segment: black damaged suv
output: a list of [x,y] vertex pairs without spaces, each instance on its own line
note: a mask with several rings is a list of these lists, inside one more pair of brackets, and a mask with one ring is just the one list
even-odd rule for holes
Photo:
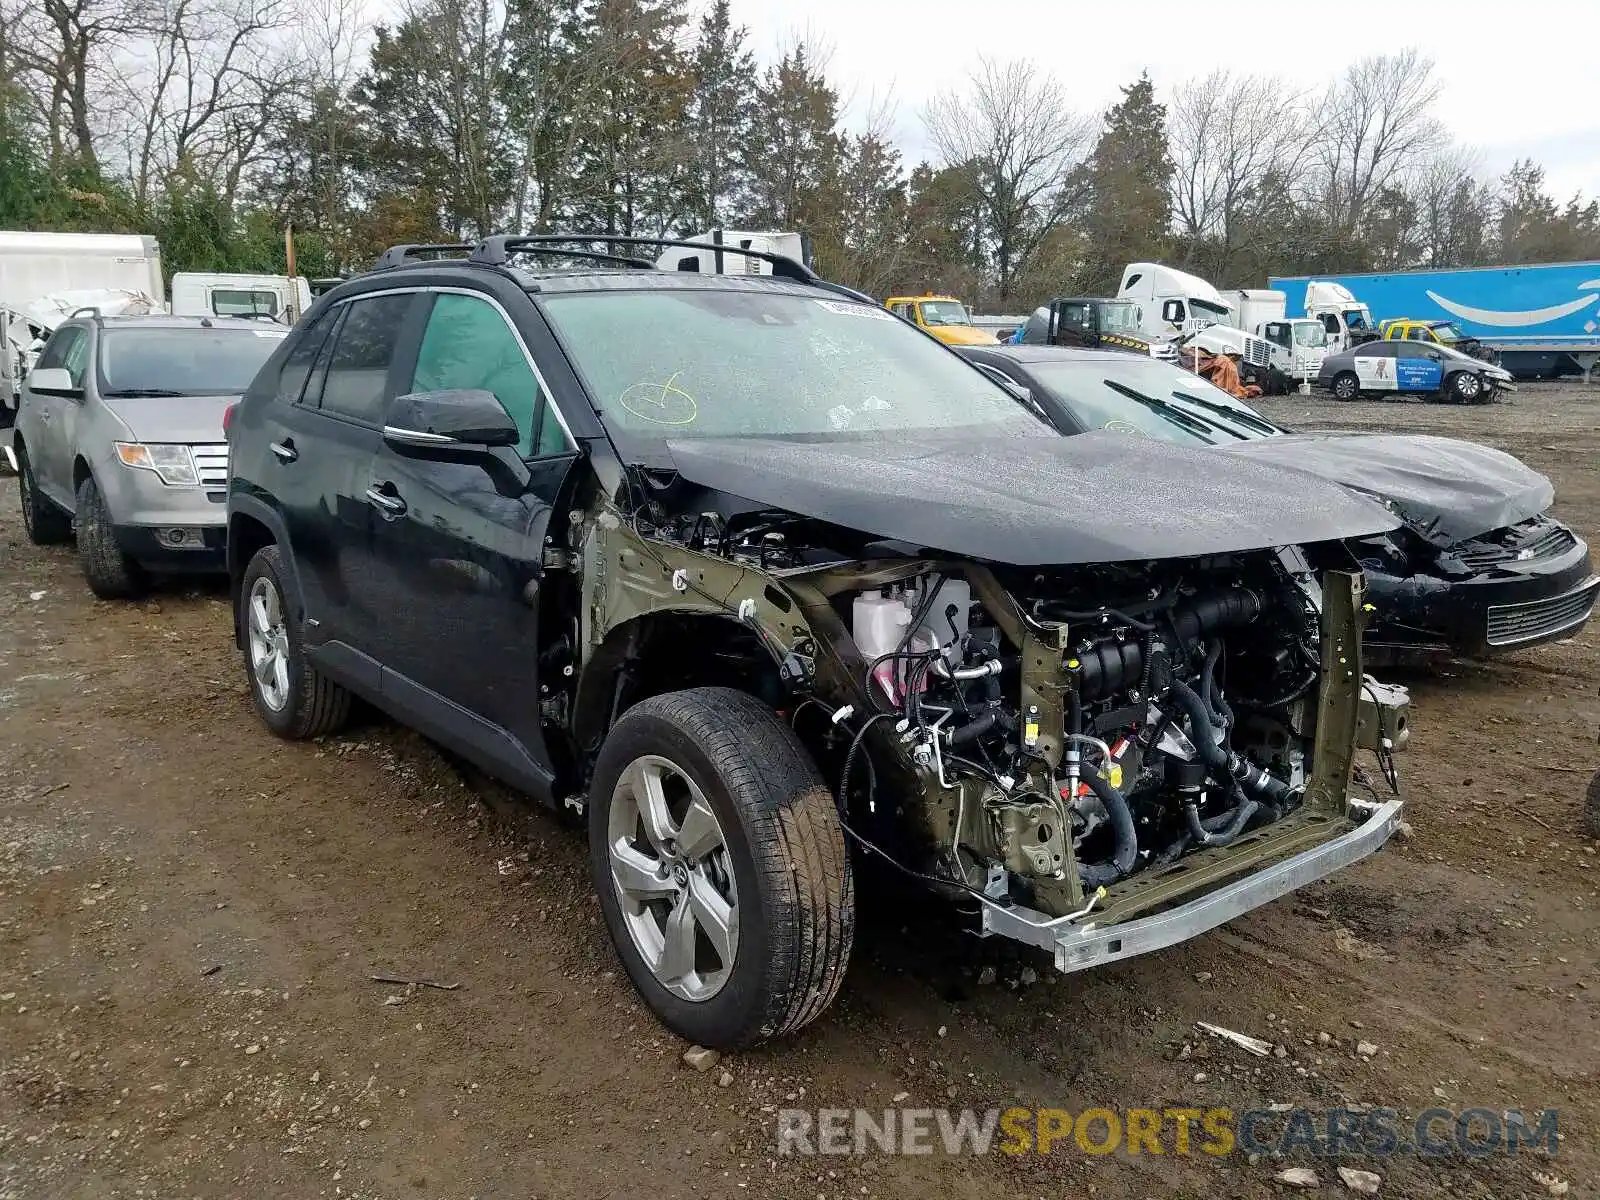
[[1019,395],[872,302],[783,257],[741,250],[761,275],[656,271],[629,239],[491,238],[473,247],[399,247],[316,302],[229,413],[228,549],[236,629],[257,711],[275,733],[296,739],[335,731],[358,695],[544,803],[584,815],[602,913],[631,980],[668,1027],[707,1046],[739,1046],[797,1029],[829,1006],[845,972],[855,918],[852,847],[895,863],[913,887],[956,899],[977,932],[1040,947],[1066,972],[1170,946],[1378,850],[1394,828],[1402,805],[1351,794],[1352,759],[1364,747],[1386,757],[1406,742],[1405,696],[1361,672],[1362,573],[1343,543],[1395,527],[1385,509],[1334,485],[1202,450],[1106,435],[1053,438]]

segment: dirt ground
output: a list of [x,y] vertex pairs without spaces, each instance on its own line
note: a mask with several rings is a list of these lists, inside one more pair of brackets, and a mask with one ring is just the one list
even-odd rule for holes
[[[422,739],[376,719],[324,744],[283,744],[269,735],[251,710],[221,588],[168,587],[142,606],[94,602],[69,547],[40,551],[24,541],[13,477],[0,478],[0,1197],[797,1197],[1276,1196],[1285,1166],[1315,1166],[1323,1194],[1346,1195],[1331,1162],[1057,1152],[1044,1156],[777,1157],[774,1113],[787,1107],[1194,1106],[1341,1105],[1560,1110],[1559,1155],[1353,1161],[1383,1176],[1382,1196],[1600,1195],[1600,858],[1579,823],[1600,725],[1600,632],[1486,663],[1454,662],[1409,674],[1416,732],[1401,767],[1413,835],[1353,869],[1174,950],[1076,976],[1055,976],[1047,961],[953,931],[925,895],[888,883],[869,892],[849,976],[837,1007],[800,1037],[694,1072],[621,978],[597,913],[580,835],[460,771]],[[1600,387],[1537,385],[1487,409],[1282,398],[1267,406],[1292,426],[1451,432],[1510,449],[1557,481],[1557,512],[1594,544],[1600,534]],[[1283,1057],[1255,1058],[1195,1030],[1202,1019],[1281,1044]],[[434,980],[454,991],[373,982],[372,975]]]

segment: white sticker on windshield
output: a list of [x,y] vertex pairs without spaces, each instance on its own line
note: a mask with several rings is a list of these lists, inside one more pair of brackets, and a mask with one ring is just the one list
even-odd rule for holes
[[864,317],[887,320],[896,319],[887,310],[862,304],[820,299],[815,302],[828,310],[840,315]]
[[254,335],[260,338],[266,338],[276,340],[281,340],[287,336],[288,330],[253,330]]

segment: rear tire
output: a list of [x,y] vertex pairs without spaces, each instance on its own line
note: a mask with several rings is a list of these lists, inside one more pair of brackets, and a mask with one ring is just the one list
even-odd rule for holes
[[1347,371],[1340,373],[1334,377],[1330,389],[1336,400],[1345,401],[1353,401],[1358,398],[1360,389],[1359,378],[1354,372]]
[[37,545],[61,544],[69,540],[72,534],[72,518],[40,492],[25,448],[18,446],[16,450],[19,470],[19,493],[25,529],[31,543]]
[[76,497],[76,529],[80,561],[87,584],[97,598],[107,600],[132,598],[143,591],[145,581],[138,564],[119,547],[104,500],[93,477],[89,475],[79,486]]
[[336,733],[348,719],[352,697],[348,691],[322,674],[305,656],[301,616],[290,608],[280,551],[275,544],[260,549],[245,568],[234,618],[245,648],[245,663],[253,701],[262,719],[276,735],[293,741]]
[[845,974],[854,928],[854,887],[850,864],[832,796],[790,728],[752,697],[726,688],[698,688],[652,697],[627,710],[605,739],[593,775],[588,811],[592,869],[608,931],[632,983],[665,1026],[702,1046],[733,1049],[794,1032],[819,1016],[833,1000]]

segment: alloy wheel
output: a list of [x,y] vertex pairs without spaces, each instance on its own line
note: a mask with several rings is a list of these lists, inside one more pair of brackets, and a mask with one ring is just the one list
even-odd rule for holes
[[282,599],[271,579],[264,576],[256,579],[249,593],[247,608],[249,650],[252,674],[263,702],[274,712],[281,712],[288,702],[290,689],[289,670],[289,651]]
[[607,857],[625,928],[643,961],[664,989],[690,1002],[707,1001],[720,991],[732,973],[739,940],[739,914],[732,862],[723,829],[700,787],[679,767],[661,756],[645,755],[631,761],[618,780],[609,810]]

